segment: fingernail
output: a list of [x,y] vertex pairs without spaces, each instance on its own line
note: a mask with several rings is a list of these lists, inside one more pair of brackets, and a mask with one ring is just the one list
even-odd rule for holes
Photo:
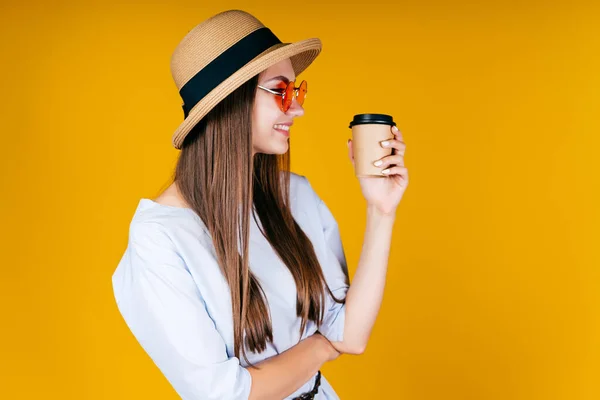
[[380,166],[382,164],[382,160],[378,160],[374,162],[375,167],[376,166]]
[[380,172],[383,174],[388,174],[390,171],[390,169],[385,169]]
[[393,126],[392,130],[395,132],[399,132],[399,129],[395,126]]
[[389,146],[390,142],[388,141],[385,141],[381,142],[381,145],[384,146],[384,147]]

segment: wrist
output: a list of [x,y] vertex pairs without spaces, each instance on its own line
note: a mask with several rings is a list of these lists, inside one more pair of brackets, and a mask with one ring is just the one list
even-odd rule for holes
[[394,220],[396,216],[396,213],[397,209],[395,208],[392,210],[385,212],[376,207],[376,206],[368,204],[367,207],[367,216],[370,217],[383,219]]

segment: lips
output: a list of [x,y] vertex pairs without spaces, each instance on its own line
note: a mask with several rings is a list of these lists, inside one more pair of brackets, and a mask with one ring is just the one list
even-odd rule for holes
[[289,136],[289,131],[284,130],[276,128],[272,128],[275,130],[281,133],[286,136]]
[[[273,129],[274,129],[283,134],[287,137],[289,137],[289,128],[293,125],[293,121],[290,121],[286,122],[278,123],[274,124]],[[280,129],[279,130],[278,126],[283,126],[288,127],[288,130]]]
[[291,121],[289,122],[285,122],[273,124],[276,125],[285,125],[289,126],[293,125],[293,122]]

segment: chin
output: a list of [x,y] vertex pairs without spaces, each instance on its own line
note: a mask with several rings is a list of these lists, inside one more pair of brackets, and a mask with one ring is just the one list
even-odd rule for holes
[[263,146],[257,149],[256,153],[271,154],[285,154],[289,149],[289,141],[287,137],[282,140],[277,140],[273,139],[268,142]]
[[289,145],[282,145],[284,146],[276,147],[278,146],[274,146],[270,149],[271,150],[265,153],[272,154],[279,154],[281,155],[287,153],[289,149]]

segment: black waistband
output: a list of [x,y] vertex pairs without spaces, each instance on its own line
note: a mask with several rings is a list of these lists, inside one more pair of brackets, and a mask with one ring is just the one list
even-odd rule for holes
[[297,397],[293,398],[293,400],[310,400],[314,399],[314,396],[318,393],[318,389],[320,385],[321,375],[321,373],[319,369],[316,379],[315,384],[313,388],[310,392],[306,392]]

